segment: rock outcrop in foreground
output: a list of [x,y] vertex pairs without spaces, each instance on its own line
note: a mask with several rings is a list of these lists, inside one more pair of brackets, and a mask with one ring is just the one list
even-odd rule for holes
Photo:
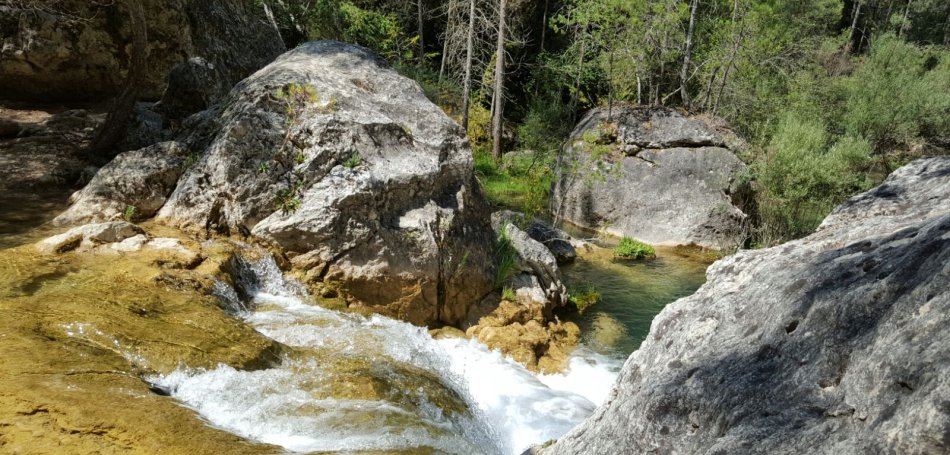
[[613,107],[611,120],[606,108],[595,108],[584,117],[573,132],[559,167],[559,177],[552,199],[552,211],[562,219],[582,227],[618,236],[630,236],[648,243],[667,245],[693,244],[716,249],[733,248],[746,215],[733,204],[731,195],[740,189],[737,180],[746,168],[732,151],[738,141],[727,132],[719,132],[705,121],[685,117],[669,108]]
[[882,185],[844,203],[809,237],[764,250],[744,251],[715,263],[708,271],[709,281],[695,294],[669,305],[655,319],[644,345],[629,358],[609,399],[592,417],[543,453],[550,454],[623,453],[946,453],[950,447],[950,326],[950,156],[918,160],[894,172]]
[[187,119],[185,137],[121,155],[97,173],[86,189],[74,195],[75,205],[56,219],[60,225],[115,220],[135,207],[134,213],[194,232],[209,234],[250,235],[279,247],[309,285],[342,289],[350,302],[418,325],[459,325],[472,317],[468,311],[494,288],[493,236],[487,207],[475,181],[472,158],[463,129],[427,99],[417,83],[401,75],[364,48],[328,41],[303,44],[237,85],[223,104]]

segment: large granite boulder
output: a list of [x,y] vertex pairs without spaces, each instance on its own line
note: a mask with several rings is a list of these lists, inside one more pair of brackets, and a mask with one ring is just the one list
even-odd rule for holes
[[579,123],[566,146],[558,167],[559,176],[552,199],[552,210],[559,218],[585,228],[620,236],[630,236],[651,244],[692,244],[719,249],[735,247],[746,215],[732,203],[731,194],[739,190],[738,182],[746,167],[729,148],[736,143],[727,132],[721,132],[699,119],[685,117],[672,109],[614,106],[610,120],[606,108],[594,108]]
[[[0,81],[0,98],[50,101],[101,100],[118,94],[128,69],[130,41],[129,16],[121,2],[92,2],[84,0],[36,0],[24,2],[0,0]],[[162,96],[170,69],[192,58],[203,58],[206,64],[211,66],[216,84],[207,86],[205,97],[223,96],[237,82],[269,62],[283,51],[284,47],[276,27],[266,20],[262,10],[251,0],[143,0],[149,44],[148,71],[142,97],[155,101]]]
[[840,205],[811,236],[768,249],[740,252],[716,263],[708,270],[708,282],[695,294],[672,303],[657,316],[643,345],[628,359],[608,400],[594,415],[543,453],[558,454],[599,453],[947,453],[950,446],[950,327],[950,156],[918,160],[894,172],[883,184]]
[[427,99],[416,82],[402,76],[365,48],[334,42],[311,42],[287,53],[236,86],[229,97],[217,107],[189,118],[179,143],[165,143],[121,155],[98,173],[90,187],[77,195],[75,205],[60,218],[66,222],[113,219],[124,205],[141,204],[143,216],[157,210],[157,220],[192,231],[253,236],[283,249],[304,280],[318,287],[340,289],[350,303],[418,324],[459,325],[470,318],[469,311],[493,289],[494,266],[493,237],[489,213],[474,176],[472,156],[463,129]]

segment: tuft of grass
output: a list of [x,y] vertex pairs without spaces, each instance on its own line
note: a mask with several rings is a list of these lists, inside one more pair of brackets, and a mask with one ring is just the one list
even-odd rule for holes
[[614,250],[614,256],[623,259],[641,259],[655,257],[655,249],[649,245],[626,236],[624,236],[618,245]]
[[345,167],[352,169],[357,167],[363,164],[362,158],[357,152],[353,152],[349,158],[343,163]]
[[502,227],[501,232],[496,240],[495,249],[495,256],[497,263],[496,274],[494,284],[496,288],[502,285],[517,271],[518,265],[518,254],[510,239],[508,232],[508,225]]
[[569,300],[581,313],[590,306],[601,301],[601,294],[595,289],[591,283],[586,283],[581,286],[569,292]]
[[134,221],[138,216],[139,212],[136,206],[132,205],[127,205],[122,215],[122,219],[128,222]]
[[284,214],[296,212],[300,208],[302,203],[297,194],[296,188],[291,188],[293,189],[279,190],[276,195],[276,200],[275,204],[277,209],[281,210]]
[[517,302],[517,295],[514,290],[510,287],[505,286],[502,291],[502,300],[513,302]]

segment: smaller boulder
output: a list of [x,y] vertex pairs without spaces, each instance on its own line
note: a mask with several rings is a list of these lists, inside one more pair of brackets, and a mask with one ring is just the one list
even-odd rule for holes
[[523,230],[517,226],[523,222],[523,215],[510,211],[504,210],[491,214],[492,226],[499,237],[505,236],[517,254],[520,271],[532,274],[536,278],[542,289],[545,297],[545,302],[538,302],[546,305],[548,310],[566,305],[568,298],[566,287],[560,279],[557,259],[543,244],[532,238]]
[[556,258],[558,265],[563,265],[572,263],[577,257],[577,252],[573,244],[574,241],[571,236],[562,230],[556,228],[538,219],[533,219],[526,231],[531,238],[543,244]]
[[114,220],[127,216],[133,216],[137,218],[148,218],[155,214],[164,204],[185,168],[185,146],[178,142],[171,141],[159,143],[142,149],[122,153],[96,173],[87,186],[71,195],[72,206],[53,220],[55,225],[63,225]]
[[132,223],[118,221],[104,223],[88,224],[74,228],[62,234],[50,237],[37,243],[37,249],[44,254],[63,253],[74,250],[87,250],[102,244],[118,242],[145,233],[142,229]]

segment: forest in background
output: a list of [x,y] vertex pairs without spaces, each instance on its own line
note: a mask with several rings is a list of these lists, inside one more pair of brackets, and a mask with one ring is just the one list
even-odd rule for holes
[[494,203],[541,215],[547,210],[555,160],[578,117],[590,107],[618,104],[659,105],[724,118],[748,144],[740,157],[751,167],[747,179],[756,192],[744,205],[755,219],[746,243],[751,246],[771,245],[810,233],[833,207],[854,193],[868,189],[901,164],[921,155],[945,153],[950,141],[950,3],[938,0],[595,0],[260,0],[259,4],[279,28],[288,47],[313,39],[334,39],[368,46],[421,85],[429,97],[467,128],[481,181]]

